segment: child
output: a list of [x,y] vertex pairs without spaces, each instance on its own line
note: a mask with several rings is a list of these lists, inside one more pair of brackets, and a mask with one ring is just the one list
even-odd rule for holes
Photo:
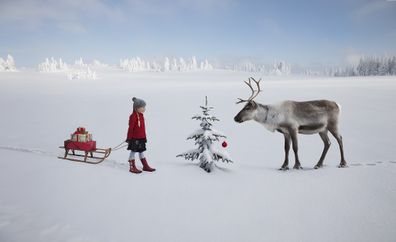
[[129,159],[130,167],[130,172],[137,174],[143,172],[137,168],[135,164],[135,154],[139,152],[139,157],[143,165],[143,171],[153,172],[155,169],[149,166],[143,152],[146,151],[146,142],[147,142],[145,129],[145,125],[143,113],[145,112],[145,108],[146,104],[144,100],[133,97],[133,112],[130,116],[129,121],[129,127],[127,136],[128,148],[126,149],[131,150]]

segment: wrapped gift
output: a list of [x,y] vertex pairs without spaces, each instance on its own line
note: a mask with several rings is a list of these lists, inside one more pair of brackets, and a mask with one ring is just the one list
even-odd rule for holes
[[87,133],[87,139],[88,143],[90,141],[92,141],[92,134]]
[[87,135],[85,134],[77,134],[78,139],[77,137],[78,142],[87,142]]
[[84,127],[78,127],[74,133],[72,135],[71,133],[71,138],[70,140],[74,142],[88,142],[92,141],[92,134],[88,133]]
[[77,134],[73,133],[72,135],[71,133],[71,137],[70,140],[74,142],[77,142],[78,136],[77,138]]
[[88,134],[71,134],[71,141],[76,142],[87,142],[92,141],[92,134],[86,133]]

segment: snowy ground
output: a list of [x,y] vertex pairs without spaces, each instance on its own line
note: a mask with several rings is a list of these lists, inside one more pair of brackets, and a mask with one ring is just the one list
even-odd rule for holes
[[[242,82],[250,74],[218,71],[181,73],[131,73],[97,70],[99,80],[68,80],[64,74],[47,74],[27,70],[14,73],[0,73],[0,128],[0,241],[241,241],[396,241],[396,153],[393,148],[396,125],[396,77],[317,78],[289,77],[264,78],[262,86],[264,90],[256,100],[263,103],[271,103],[286,99],[303,100],[330,98],[342,104],[341,126],[349,169],[336,168],[339,162],[339,151],[334,138],[323,169],[313,170],[323,148],[319,135],[300,136],[300,156],[304,170],[277,171],[283,160],[283,136],[269,132],[254,122],[238,124],[232,119],[242,106],[235,104],[237,97],[249,97],[249,90]],[[77,126],[85,126],[94,136],[100,147],[113,147],[125,139],[133,96],[144,98],[148,104],[146,115],[148,141],[147,158],[158,171],[152,174],[131,175],[128,171],[126,150],[115,151],[105,162],[98,165],[88,165],[57,159],[55,155],[63,153],[58,147]],[[200,112],[199,105],[203,105],[205,94],[209,99],[209,103],[215,107],[214,114],[221,120],[213,127],[228,135],[228,151],[235,161],[232,165],[219,164],[220,168],[209,174],[188,162],[174,156],[195,146],[184,138],[200,126],[197,121],[191,120],[191,116]]]

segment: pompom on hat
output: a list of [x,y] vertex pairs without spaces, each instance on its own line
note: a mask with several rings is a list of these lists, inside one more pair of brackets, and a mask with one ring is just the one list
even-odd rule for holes
[[134,97],[132,99],[133,103],[134,101],[133,105],[133,109],[135,110],[139,108],[144,107],[146,106],[146,102],[142,99],[141,99]]

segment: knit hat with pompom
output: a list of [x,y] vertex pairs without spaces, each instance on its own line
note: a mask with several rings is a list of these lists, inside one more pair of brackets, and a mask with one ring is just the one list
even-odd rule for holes
[[146,102],[144,100],[134,97],[132,99],[133,103],[134,101],[133,105],[133,109],[135,110],[139,108],[144,107],[146,106]]

